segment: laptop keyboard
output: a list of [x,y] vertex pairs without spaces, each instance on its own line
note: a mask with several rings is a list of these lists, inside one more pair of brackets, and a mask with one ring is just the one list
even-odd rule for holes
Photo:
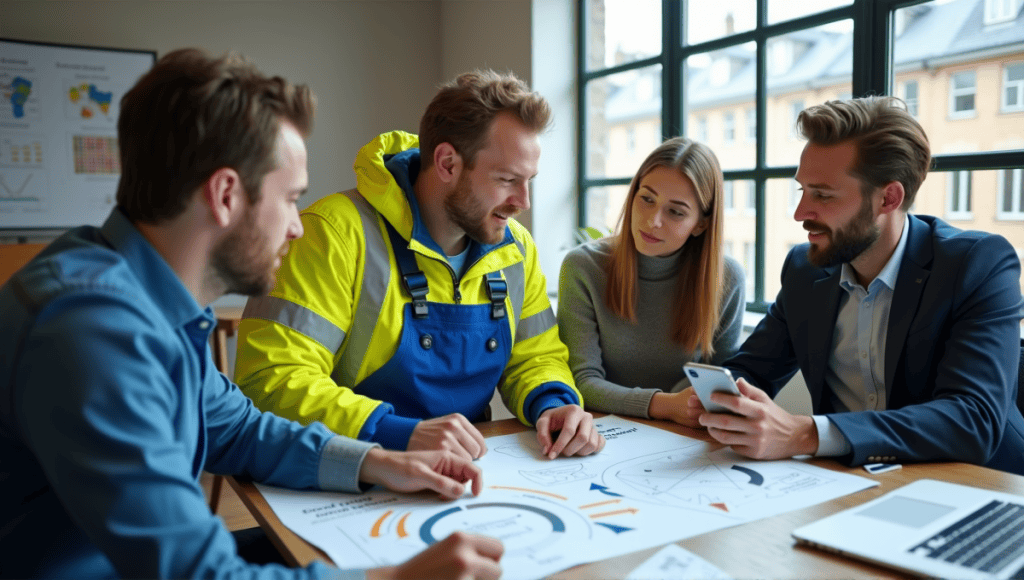
[[[990,503],[909,550],[911,553],[996,575],[1024,552],[1024,505],[996,500]],[[1024,568],[1014,575],[1021,574]]]

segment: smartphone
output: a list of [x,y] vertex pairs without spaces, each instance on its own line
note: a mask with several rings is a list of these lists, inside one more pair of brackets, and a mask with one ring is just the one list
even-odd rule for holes
[[706,410],[710,412],[731,413],[729,409],[713,402],[710,397],[712,392],[722,392],[742,396],[740,391],[728,369],[716,366],[697,363],[685,363],[684,370],[698,397]]

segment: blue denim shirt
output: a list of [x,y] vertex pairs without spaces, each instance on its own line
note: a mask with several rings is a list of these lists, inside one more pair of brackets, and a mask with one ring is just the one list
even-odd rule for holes
[[361,460],[373,445],[336,436],[319,423],[306,427],[260,411],[214,366],[207,340],[216,323],[211,309],[199,306],[172,269],[121,212],[115,209],[102,228],[80,227],[62,236],[0,289],[0,556],[0,577],[321,577],[341,574],[319,563],[303,569],[250,565],[236,555],[233,537],[209,510],[199,483],[200,471],[247,476],[274,485],[356,491]]

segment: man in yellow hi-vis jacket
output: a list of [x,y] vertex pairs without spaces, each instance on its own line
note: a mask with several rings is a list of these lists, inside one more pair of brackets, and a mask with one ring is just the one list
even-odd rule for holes
[[240,324],[236,376],[239,386],[260,408],[303,422],[321,421],[337,433],[372,441],[393,449],[449,449],[466,457],[479,458],[487,449],[472,421],[483,419],[496,385],[507,407],[524,423],[536,426],[542,453],[549,457],[593,454],[605,444],[573,383],[565,346],[561,343],[532,237],[513,217],[529,207],[529,184],[537,169],[540,152],[538,136],[551,119],[548,103],[513,76],[481,71],[461,75],[438,92],[421,120],[420,137],[399,131],[382,134],[361,149],[355,161],[357,189],[322,198],[301,214],[306,236],[295,242],[282,264],[275,288],[268,296],[250,299]]

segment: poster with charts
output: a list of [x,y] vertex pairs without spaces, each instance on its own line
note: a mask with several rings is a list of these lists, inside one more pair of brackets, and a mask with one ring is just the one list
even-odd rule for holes
[[45,44],[16,40],[0,39],[0,230],[64,229],[84,224],[101,225],[115,204],[116,190],[121,171],[117,132],[120,99],[155,62],[155,52]]
[[361,495],[287,490],[263,485],[258,486],[277,516],[289,529],[321,549],[342,568],[367,568],[400,563],[456,530],[498,537],[506,547],[502,563],[505,580],[538,578],[577,565],[681,540],[688,537],[806,507],[878,485],[874,480],[828,470],[799,461],[755,461],[677,434],[613,416],[594,420],[607,442],[604,451],[589,457],[567,457],[548,460],[541,456],[534,431],[488,438],[488,452],[477,462],[484,472],[482,494],[449,502],[424,495],[410,496],[375,489]]

